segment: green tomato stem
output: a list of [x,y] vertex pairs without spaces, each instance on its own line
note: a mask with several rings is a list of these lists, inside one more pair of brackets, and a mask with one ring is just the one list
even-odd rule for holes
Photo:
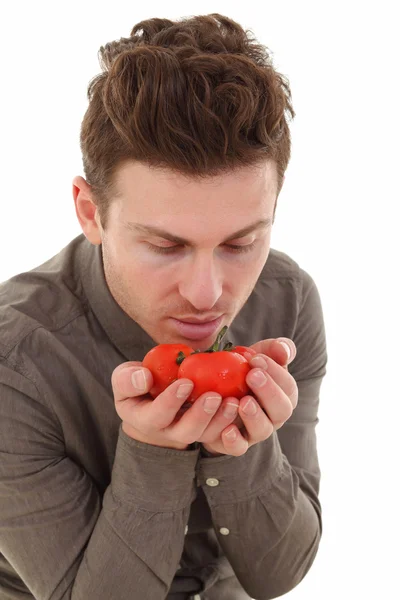
[[[194,350],[190,355],[201,353],[211,353],[220,351],[220,347],[222,339],[228,330],[228,326],[224,326],[221,330],[217,336],[216,341],[207,349],[203,351],[199,350]],[[176,362],[180,365],[186,357],[182,351],[178,355]],[[233,348],[233,344],[231,342],[227,342],[223,349],[229,351]]]
[[233,347],[233,343],[232,342],[228,342],[224,345],[223,350],[226,351],[232,351]]
[[216,339],[216,342],[213,344],[212,349],[215,351],[219,351],[220,346],[222,339],[226,333],[228,329],[228,326],[224,326],[219,333]]
[[185,355],[183,351],[180,351],[176,359],[176,362],[179,366],[182,363],[186,356]]
[[226,333],[228,329],[228,326],[224,326],[221,330],[217,336],[216,341],[206,350],[203,352],[210,353],[220,351],[220,346],[222,339]]

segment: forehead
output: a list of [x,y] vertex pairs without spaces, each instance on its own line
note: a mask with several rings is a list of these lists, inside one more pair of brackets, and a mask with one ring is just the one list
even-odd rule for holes
[[135,195],[147,200],[156,200],[159,196],[161,200],[172,201],[176,198],[181,199],[205,200],[209,197],[215,199],[229,192],[235,197],[244,189],[251,195],[265,192],[276,193],[277,180],[275,163],[267,160],[263,166],[244,168],[212,178],[192,178],[163,169],[152,168],[142,163],[132,161],[124,164],[118,171],[115,179],[118,197],[131,197]]
[[269,162],[261,167],[243,169],[217,177],[199,180],[174,174],[166,170],[154,169],[140,163],[128,163],[121,168],[116,179],[116,184],[118,193],[115,204],[116,219],[121,222],[133,222],[157,226],[171,231],[183,237],[188,237],[197,232],[206,231],[211,235],[227,235],[254,222],[258,219],[272,217],[276,196],[276,172],[275,165]]

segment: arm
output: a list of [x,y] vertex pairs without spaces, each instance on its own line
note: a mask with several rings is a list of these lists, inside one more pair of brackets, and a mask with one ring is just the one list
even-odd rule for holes
[[61,427],[51,411],[41,403],[34,385],[1,362],[0,367],[0,551],[22,580],[36,600],[96,600],[116,597],[120,600],[161,600],[165,598],[178,566],[183,548],[185,529],[189,516],[190,506],[195,496],[193,479],[199,450],[181,451],[148,446],[131,439],[120,429],[110,484],[101,498],[94,482],[85,471],[65,454]]
[[305,287],[293,339],[298,353],[288,369],[297,382],[299,393],[298,405],[289,420],[266,440],[253,446],[243,455],[238,457],[226,456],[200,459],[198,477],[208,501],[217,537],[240,583],[250,596],[259,600],[269,600],[289,592],[304,578],[311,566],[317,553],[322,530],[321,511],[318,497],[320,477],[317,453],[315,427],[317,423],[320,387],[326,371],[327,356],[324,324],[319,294],[311,277],[304,273]]

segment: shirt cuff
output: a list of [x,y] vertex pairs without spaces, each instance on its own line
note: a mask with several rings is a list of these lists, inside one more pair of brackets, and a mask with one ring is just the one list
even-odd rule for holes
[[[217,458],[221,456],[222,455],[215,455],[209,452],[205,449],[203,445],[201,445],[200,448],[200,457],[209,458],[209,457],[213,458]],[[222,456],[224,456],[223,454]]]
[[178,450],[150,445],[133,439],[124,432],[121,422],[112,475],[112,492],[122,503],[129,503],[150,512],[162,512],[180,510],[190,505],[196,497],[195,471],[200,449],[196,446],[188,450]]
[[197,485],[202,487],[210,507],[230,503],[236,503],[247,499],[252,495],[265,494],[268,488],[272,486],[275,480],[284,474],[285,464],[276,431],[269,438],[250,447],[245,454],[237,457],[229,455],[200,458],[197,467]]

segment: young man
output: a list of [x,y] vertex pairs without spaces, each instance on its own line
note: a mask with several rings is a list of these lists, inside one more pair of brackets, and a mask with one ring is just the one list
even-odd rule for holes
[[[83,233],[43,265],[4,282],[0,289],[0,594],[3,598],[154,600],[224,600],[271,599],[294,589],[311,567],[321,538],[320,475],[316,446],[319,394],[328,361],[321,301],[313,278],[286,254],[270,248],[271,228],[290,153],[290,137],[284,111],[292,113],[288,83],[271,66],[262,46],[250,43],[241,26],[219,14],[178,21],[154,19],[137,24],[129,37],[102,47],[103,72],[90,84],[88,109],[82,123],[81,142],[85,175],[73,179],[73,199]],[[194,384],[188,379],[177,380],[153,401],[151,397],[152,373],[141,365],[146,352],[159,343],[184,343],[198,350],[209,348],[224,325],[229,327],[226,340],[254,348],[246,381],[251,392],[242,398],[222,398],[211,388],[187,410],[182,410]]]

